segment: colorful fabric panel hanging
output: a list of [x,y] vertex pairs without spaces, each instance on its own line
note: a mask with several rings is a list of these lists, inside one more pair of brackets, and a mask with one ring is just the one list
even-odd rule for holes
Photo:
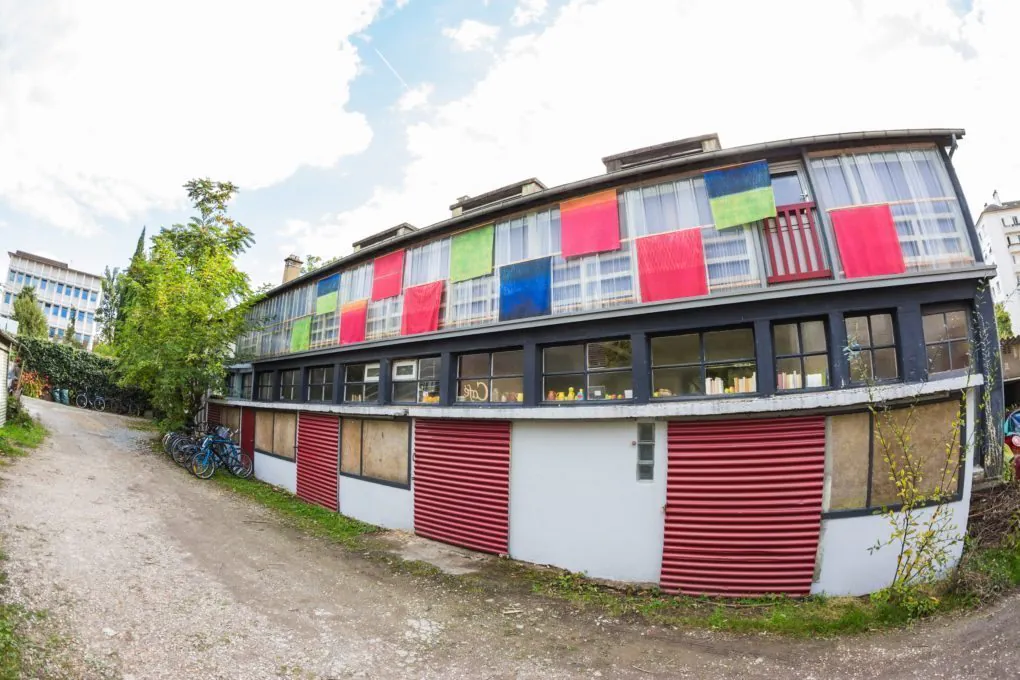
[[715,225],[718,230],[741,225],[776,216],[775,197],[772,189],[768,165],[765,160],[706,172],[704,178]]
[[405,250],[400,250],[395,252],[375,258],[373,269],[372,301],[376,301],[385,299],[399,295],[402,291]]
[[340,278],[339,273],[326,278],[319,280],[316,287],[316,300],[315,313],[318,315],[328,314],[337,310]]
[[404,292],[401,326],[401,335],[411,335],[437,331],[439,327],[439,315],[445,283],[444,281],[436,281],[430,283],[408,288]]
[[504,321],[551,314],[551,257],[545,257],[504,266],[499,269],[500,285],[500,301],[499,320]]
[[491,274],[493,269],[494,231],[494,225],[488,225],[480,228],[470,230],[453,236],[451,243],[450,262],[450,281],[457,282],[472,279]]
[[709,291],[702,238],[700,227],[671,232],[640,238],[636,240],[641,300],[649,302],[707,295]]
[[894,220],[889,205],[876,205],[837,209],[830,212],[837,245],[846,278],[901,274],[907,271]]
[[340,345],[362,342],[365,341],[368,300],[359,300],[344,305],[341,309],[340,332]]
[[295,320],[292,326],[290,342],[290,352],[296,352],[309,350],[311,327],[311,317],[309,316]]
[[602,252],[620,250],[619,211],[616,190],[609,190],[567,201],[560,206],[562,257],[567,258]]

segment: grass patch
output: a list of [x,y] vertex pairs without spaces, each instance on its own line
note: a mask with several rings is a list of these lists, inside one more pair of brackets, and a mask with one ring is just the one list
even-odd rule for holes
[[0,428],[0,456],[24,456],[28,450],[36,448],[40,445],[47,435],[47,430],[36,420],[25,414],[20,414]]

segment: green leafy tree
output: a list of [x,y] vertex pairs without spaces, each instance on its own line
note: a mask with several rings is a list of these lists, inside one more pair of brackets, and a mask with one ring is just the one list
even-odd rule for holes
[[101,327],[100,334],[103,343],[112,346],[115,341],[119,319],[121,299],[121,289],[123,285],[120,280],[121,276],[120,268],[115,267],[111,269],[108,265],[101,280],[102,299],[96,313],[96,317]]
[[68,325],[65,330],[65,334],[63,339],[63,343],[75,346],[80,346],[80,345],[75,336],[77,332],[76,329],[76,322],[77,310],[73,307],[70,311],[70,317]]
[[1003,303],[996,303],[995,308],[995,315],[998,334],[1000,340],[1007,339],[1013,337],[1011,318]]
[[253,242],[252,232],[229,216],[226,205],[237,190],[233,184],[202,179],[189,182],[184,186],[199,214],[187,223],[165,228],[153,238],[147,259],[133,262],[126,286],[128,305],[124,311],[124,321],[117,338],[117,354],[120,360],[121,384],[138,386],[150,393],[154,406],[164,414],[164,428],[177,428],[191,420],[199,408],[204,391],[221,387],[234,342],[246,326],[245,318],[253,298],[248,277],[236,267],[235,258]]
[[48,331],[47,322],[35,293],[34,287],[26,286],[16,296],[13,305],[13,318],[18,324],[18,336],[42,338],[47,337]]
[[304,263],[301,269],[301,274],[308,273],[322,267],[322,258],[316,255],[308,254],[305,258]]

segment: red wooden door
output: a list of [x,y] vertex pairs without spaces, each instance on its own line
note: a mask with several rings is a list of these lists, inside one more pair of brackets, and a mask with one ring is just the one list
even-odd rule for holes
[[510,422],[501,421],[416,419],[414,433],[414,532],[424,537],[489,553],[504,554],[508,553],[510,441]]
[[752,420],[669,423],[667,497],[661,585],[665,591],[739,597],[772,594],[808,595],[811,589],[821,522],[825,448],[825,419],[821,416]]
[[242,408],[240,431],[240,445],[243,452],[254,458],[255,426],[255,410],[250,408]]
[[306,413],[300,413],[298,418],[297,451],[296,455],[297,465],[297,496],[304,500],[337,511],[338,505],[339,417]]

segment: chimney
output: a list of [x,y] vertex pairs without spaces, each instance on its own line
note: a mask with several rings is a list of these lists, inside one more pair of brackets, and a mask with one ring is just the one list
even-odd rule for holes
[[300,275],[303,262],[297,255],[292,254],[286,258],[284,264],[283,283],[286,283],[295,279]]
[[999,193],[997,190],[993,190],[993,204],[996,205],[1001,205],[1000,196],[999,198]]

